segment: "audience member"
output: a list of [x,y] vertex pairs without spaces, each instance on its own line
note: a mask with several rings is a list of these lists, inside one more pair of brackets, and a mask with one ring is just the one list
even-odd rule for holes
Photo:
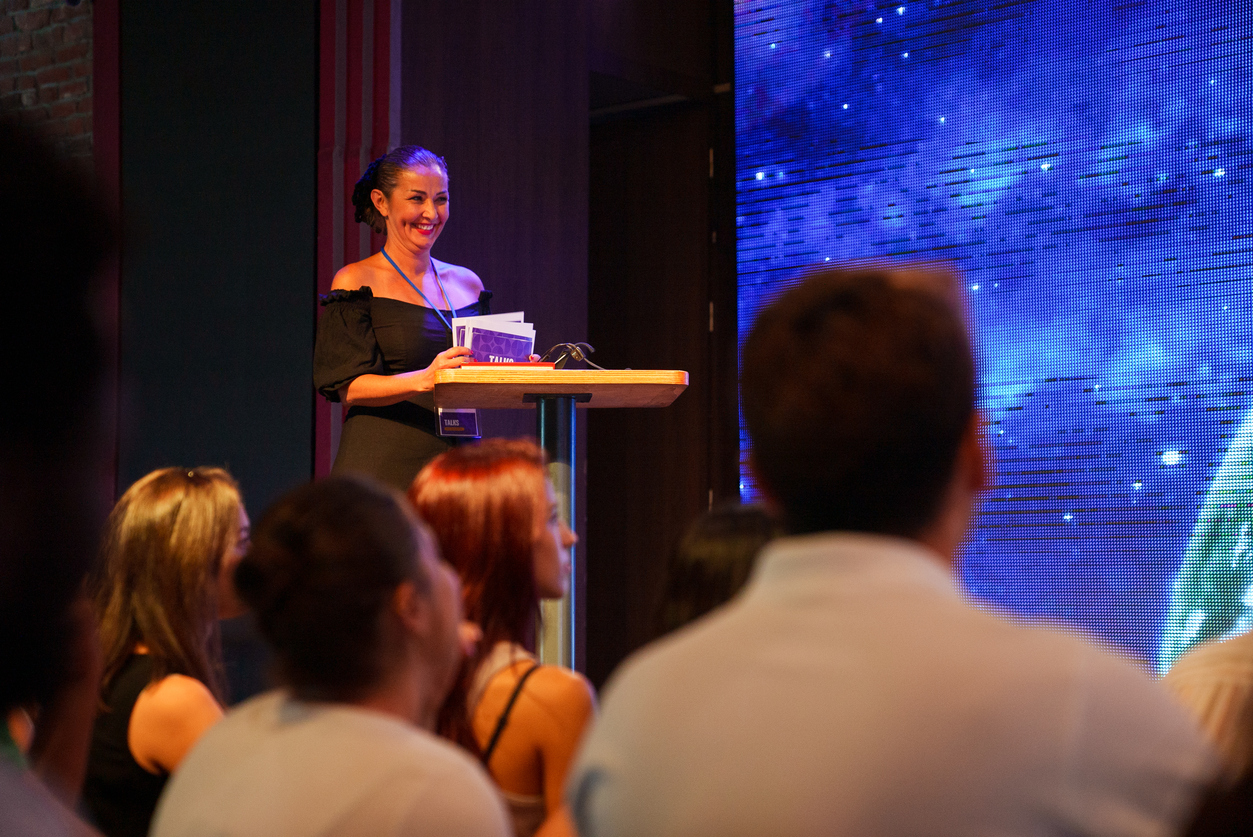
[[932,270],[869,268],[826,271],[790,290],[760,316],[744,347],[741,387],[756,482],[791,534],[765,547],[749,584],[734,602],[691,627],[642,650],[616,672],[606,690],[604,711],[582,749],[567,793],[582,837],[617,835],[929,835],[1168,834],[1181,825],[1217,761],[1189,719],[1142,671],[1067,634],[1016,624],[970,602],[958,589],[952,566],[990,466],[975,412],[975,364],[952,278]]
[[1224,641],[1208,642],[1195,647],[1178,659],[1163,679],[1165,686],[1195,717],[1234,773],[1244,773],[1253,761],[1253,724],[1249,723],[1253,709],[1253,632]]
[[758,553],[765,544],[782,534],[780,524],[760,505],[725,504],[704,513],[691,524],[670,559],[657,618],[659,634],[668,633],[685,625],[730,600],[747,582]]
[[460,612],[458,581],[400,496],[363,478],[339,476],[294,490],[276,503],[256,526],[251,550],[236,570],[234,581],[244,601],[254,609],[261,632],[272,647],[283,689],[265,693],[236,707],[201,740],[172,779],[158,808],[152,831],[153,837],[262,837],[432,835],[495,837],[509,833],[504,807],[485,773],[466,753],[429,733],[461,659],[458,635]]
[[100,689],[102,710],[94,727],[84,795],[85,807],[107,837],[146,837],[158,798],[167,780],[202,734],[222,717],[222,687],[218,619],[223,605],[231,612],[238,607],[226,573],[235,568],[248,541],[249,524],[236,483],[226,471],[216,468],[163,468],[140,479],[120,498],[107,524],[98,576],[92,581],[105,667]]
[[553,490],[545,474],[543,454],[531,441],[498,439],[450,449],[425,466],[411,487],[408,495],[439,541],[444,554],[462,578],[466,617],[481,627],[483,637],[443,710],[440,731],[477,753],[505,795],[518,837],[569,833],[570,825],[560,800],[568,767],[595,706],[592,687],[580,674],[554,665],[539,665],[532,653],[541,599],[558,599],[567,592],[570,570],[569,547],[578,540],[559,517]]
[[38,293],[55,307],[55,317],[21,315],[10,318],[0,338],[0,349],[11,361],[9,387],[21,400],[0,414],[0,590],[0,705],[6,720],[20,707],[39,706],[31,773],[9,759],[0,759],[0,834],[44,837],[88,833],[66,804],[78,794],[95,707],[99,661],[90,624],[78,602],[108,501],[99,499],[108,465],[105,434],[112,400],[99,271],[113,241],[112,223],[88,174],[57,158],[49,147],[0,113],[0,244],[15,293],[22,293],[22,283],[37,283]]

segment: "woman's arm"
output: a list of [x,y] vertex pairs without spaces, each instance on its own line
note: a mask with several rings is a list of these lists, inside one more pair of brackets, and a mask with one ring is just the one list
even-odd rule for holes
[[355,378],[339,390],[341,402],[349,406],[385,406],[403,401],[416,394],[431,391],[434,386],[436,372],[445,369],[455,369],[471,359],[469,348],[455,346],[438,354],[428,368],[392,375],[365,374]]
[[128,743],[133,757],[143,768],[152,772],[173,772],[202,734],[223,717],[223,710],[206,686],[194,678],[176,674],[168,676],[144,689],[134,705],[128,731]]
[[[433,390],[435,373],[443,369],[458,368],[465,362],[472,359],[466,347],[453,347],[438,354],[429,366],[424,369],[391,375],[366,374],[358,376],[339,389],[340,401],[347,406],[386,406],[406,400],[414,395]],[[346,266],[336,273],[332,283],[332,290],[356,290],[374,281],[368,259]],[[475,296],[483,284],[472,271],[452,265],[444,266],[455,269],[455,280],[476,285]]]

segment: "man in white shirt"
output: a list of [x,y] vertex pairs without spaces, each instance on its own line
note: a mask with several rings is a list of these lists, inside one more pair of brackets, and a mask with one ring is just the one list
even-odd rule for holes
[[757,322],[743,349],[742,397],[757,483],[792,535],[766,548],[745,591],[727,607],[636,654],[613,676],[604,694],[603,711],[573,770],[567,794],[582,837],[721,835],[1071,835],[1167,835],[1189,814],[1200,786],[1212,776],[1216,761],[1189,719],[1141,671],[1066,634],[1024,626],[970,604],[954,581],[953,562],[990,468],[976,413],[974,361],[952,276],[923,270],[868,268],[825,272],[783,295]]

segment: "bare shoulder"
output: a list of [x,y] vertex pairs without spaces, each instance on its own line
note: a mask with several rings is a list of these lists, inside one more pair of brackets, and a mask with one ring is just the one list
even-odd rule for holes
[[556,665],[543,665],[537,669],[528,681],[526,690],[535,701],[561,715],[589,715],[596,710],[596,698],[593,686],[581,673]]
[[467,301],[455,303],[459,306],[476,301],[479,293],[484,289],[484,284],[478,275],[472,270],[464,266],[456,265],[433,259],[441,279],[449,293],[461,300]]
[[354,290],[375,284],[377,270],[377,266],[371,263],[374,256],[364,260],[346,265],[335,274],[331,286],[332,290]]
[[223,710],[209,689],[201,682],[189,676],[175,674],[167,676],[145,688],[134,704],[128,730],[128,743],[133,757],[144,769],[154,773],[173,772],[203,733],[223,717]]
[[221,707],[205,684],[194,678],[179,674],[171,674],[145,688],[136,701],[133,715],[146,715],[146,720],[158,724],[179,723],[190,715],[221,713]]

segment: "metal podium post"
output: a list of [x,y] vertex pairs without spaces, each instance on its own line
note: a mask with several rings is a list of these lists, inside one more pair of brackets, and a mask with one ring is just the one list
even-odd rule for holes
[[[548,474],[553,486],[561,518],[573,531],[575,526],[576,476],[576,439],[575,435],[576,401],[587,401],[591,396],[577,395],[543,395],[527,396],[526,400],[534,399],[537,406],[538,441],[548,456]],[[567,595],[559,600],[541,602],[541,624],[537,649],[540,662],[576,668],[574,623],[577,562],[576,557],[577,544],[570,548],[571,570]]]

